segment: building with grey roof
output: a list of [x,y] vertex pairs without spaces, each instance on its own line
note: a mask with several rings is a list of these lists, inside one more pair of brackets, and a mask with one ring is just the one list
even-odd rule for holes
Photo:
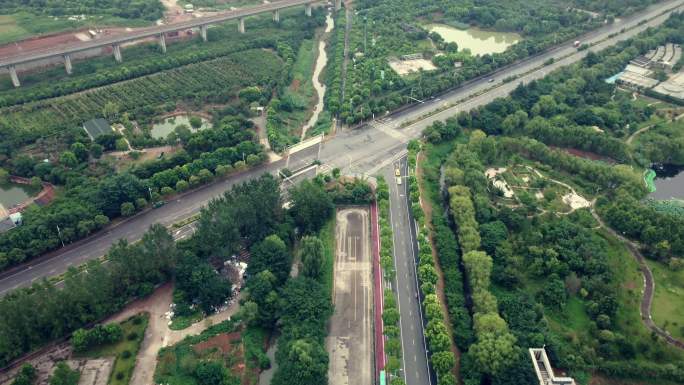
[[102,118],[98,118],[87,121],[83,125],[84,129],[92,141],[98,137],[105,134],[109,134],[113,133],[113,129],[108,121]]

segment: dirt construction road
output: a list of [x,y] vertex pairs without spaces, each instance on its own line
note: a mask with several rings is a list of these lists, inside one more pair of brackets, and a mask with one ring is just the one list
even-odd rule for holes
[[162,347],[173,345],[183,340],[186,336],[199,334],[208,327],[226,320],[236,313],[239,308],[237,300],[229,307],[217,313],[182,330],[175,331],[168,328],[168,320],[165,316],[172,301],[173,288],[171,284],[166,284],[156,290],[154,294],[144,299],[133,302],[124,310],[105,322],[120,322],[140,312],[148,312],[150,316],[149,322],[142,345],[136,359],[136,364],[130,384],[135,385],[152,385],[157,361],[157,354]]
[[327,346],[330,356],[329,381],[330,385],[369,385],[373,383],[373,336],[372,329],[373,313],[371,269],[370,229],[369,212],[364,208],[351,208],[337,211],[336,244],[336,253],[334,269],[334,278],[333,299],[335,310],[330,322],[330,331],[327,341]]

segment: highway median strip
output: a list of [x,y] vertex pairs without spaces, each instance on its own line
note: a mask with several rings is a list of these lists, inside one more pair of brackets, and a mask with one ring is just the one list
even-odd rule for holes
[[425,335],[430,355],[430,365],[437,375],[438,384],[454,384],[458,383],[454,370],[456,363],[456,358],[452,347],[453,339],[447,325],[448,318],[444,311],[439,297],[436,291],[439,278],[429,236],[429,229],[426,223],[426,217],[421,202],[420,191],[416,174],[417,159],[421,144],[417,141],[412,141],[409,145],[409,175],[408,179],[412,213],[418,230],[417,237],[419,248],[419,255],[418,278],[423,300],[421,301],[427,324]]

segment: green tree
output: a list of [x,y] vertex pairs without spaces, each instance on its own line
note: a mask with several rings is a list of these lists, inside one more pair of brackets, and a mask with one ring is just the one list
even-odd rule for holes
[[14,380],[11,384],[14,385],[32,385],[37,378],[37,374],[36,370],[32,365],[28,364],[24,364],[21,368],[18,374]]
[[287,347],[285,352],[287,359],[281,361],[272,382],[273,385],[308,385],[323,384],[327,383],[328,365],[328,355],[324,347],[320,344],[314,341],[307,339],[299,339],[294,341]]
[[322,278],[324,265],[324,247],[322,241],[318,238],[314,236],[306,236],[302,238],[299,254],[302,265],[302,273],[303,275],[317,280]]
[[78,160],[74,153],[70,151],[66,151],[62,152],[59,158],[59,162],[66,167],[72,168],[78,165]]
[[228,370],[219,362],[213,361],[202,361],[196,366],[195,375],[200,384],[207,385],[228,385],[229,375]]
[[322,186],[310,180],[305,180],[298,186],[293,187],[290,191],[290,195],[292,200],[292,206],[291,211],[299,228],[305,233],[313,233],[318,232],[325,222],[329,219],[332,214],[334,207],[332,199],[326,192]]
[[126,217],[130,216],[134,214],[136,210],[134,204],[130,202],[125,202],[121,204],[120,212],[122,216],[126,216]]
[[102,156],[104,149],[104,148],[101,144],[97,143],[92,143],[90,149],[90,154],[93,158],[98,159]]
[[254,275],[262,271],[267,270],[271,271],[281,285],[286,280],[289,275],[292,258],[291,254],[283,240],[276,235],[270,235],[261,242],[252,247],[250,262],[247,269],[248,275]]
[[508,367],[515,356],[515,344],[516,338],[511,334],[507,332],[503,334],[497,335],[493,333],[486,333],[478,336],[478,341],[470,347],[468,353],[473,355],[481,369],[484,373],[495,374],[503,370]]
[[79,142],[76,142],[71,145],[71,150],[75,155],[78,158],[79,162],[84,162],[88,160],[89,154],[88,150],[84,144]]
[[7,183],[9,180],[9,172],[2,168],[0,168],[0,184],[3,183]]
[[42,181],[40,177],[35,176],[31,178],[30,183],[31,187],[32,187],[35,189],[40,189],[42,186]]
[[117,119],[119,114],[120,109],[119,105],[113,102],[107,102],[104,106],[102,112],[103,116],[108,120],[112,121]]
[[430,359],[433,367],[437,373],[439,378],[446,374],[452,370],[455,364],[455,358],[453,352],[449,351],[442,351],[440,352],[433,353]]
[[267,328],[272,328],[277,316],[278,306],[278,295],[276,291],[277,287],[277,278],[268,270],[263,270],[248,280],[247,285],[250,300],[254,302],[258,306],[257,313],[255,320],[261,325]]
[[244,100],[247,103],[251,103],[257,101],[262,97],[260,88],[256,86],[251,86],[253,87],[247,87],[240,90],[238,95],[240,99]]
[[202,125],[202,120],[200,117],[196,116],[192,116],[189,118],[189,122],[192,128],[197,129],[199,129]]
[[77,385],[79,381],[80,377],[80,372],[76,370],[71,369],[64,361],[60,361],[57,365],[52,375],[49,379],[49,385]]

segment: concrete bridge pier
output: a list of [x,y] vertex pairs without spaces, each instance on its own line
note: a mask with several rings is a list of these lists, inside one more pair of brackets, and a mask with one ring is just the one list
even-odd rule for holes
[[273,21],[277,23],[281,22],[280,21],[279,12],[277,9],[273,11]]
[[12,83],[15,88],[20,86],[21,85],[16,71],[16,67],[15,66],[11,66],[7,69],[9,69],[9,71]]
[[208,41],[207,40],[207,31],[208,27],[207,25],[203,25],[201,26],[200,27],[200,34],[204,42]]
[[113,51],[115,60],[120,63],[122,62],[122,58],[121,49],[119,44],[114,44],[113,47]]
[[62,57],[64,57],[64,62],[66,73],[70,75],[72,74],[72,63],[69,54],[66,54]]
[[306,16],[312,17],[312,4],[306,4],[305,7],[305,12]]
[[245,19],[243,18],[239,18],[238,21],[238,29],[239,33],[245,33]]
[[166,53],[167,50],[165,38],[165,34],[163,33],[162,32],[159,36],[159,44],[161,49],[163,53]]
[[335,11],[339,11],[341,9],[342,1],[340,0],[335,0]]

